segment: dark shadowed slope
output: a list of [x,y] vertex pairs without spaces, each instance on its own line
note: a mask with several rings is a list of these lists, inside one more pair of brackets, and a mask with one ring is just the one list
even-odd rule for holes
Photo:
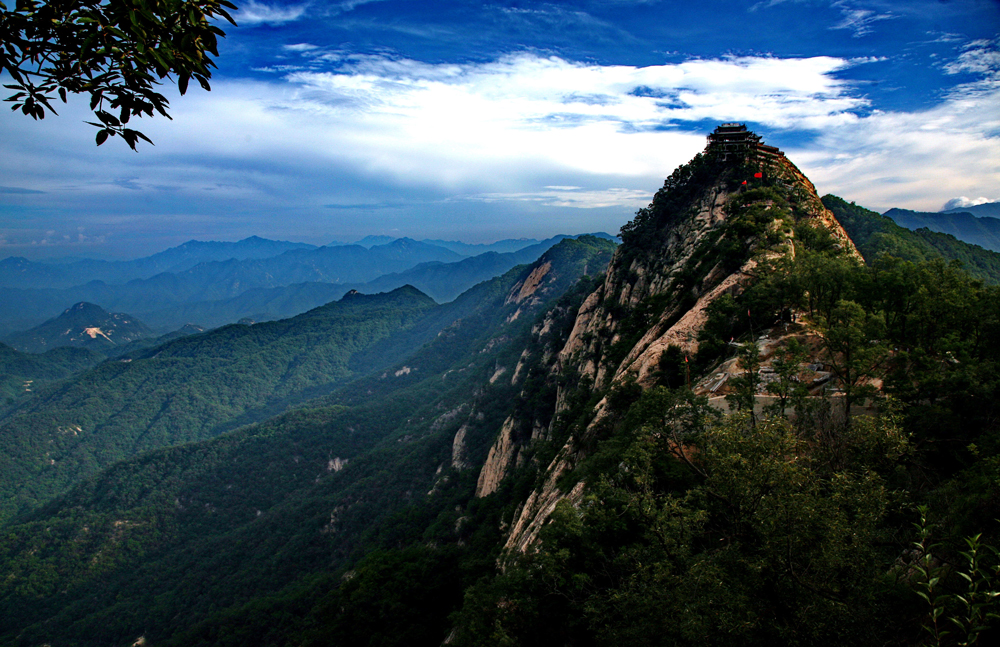
[[231,427],[234,420],[266,416],[285,403],[310,396],[316,389],[331,388],[357,374],[350,366],[351,356],[375,342],[415,322],[435,302],[409,286],[389,293],[369,296],[354,294],[291,319],[248,326],[233,325],[204,334],[185,337],[127,358],[112,359],[75,379],[38,392],[0,425],[0,489],[3,493],[3,516],[50,496],[103,467],[144,450],[211,437]]

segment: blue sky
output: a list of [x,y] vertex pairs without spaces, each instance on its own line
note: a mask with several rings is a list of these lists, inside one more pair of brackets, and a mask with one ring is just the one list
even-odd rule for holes
[[192,88],[184,98],[170,92],[173,120],[146,119],[138,126],[156,142],[134,153],[115,139],[95,149],[85,101],[74,101],[40,123],[4,110],[0,119],[0,256],[135,258],[190,239],[234,240],[252,235],[322,244],[371,234],[458,239],[474,242],[601,230],[613,233],[649,200],[671,170],[703,149],[706,134],[721,121],[741,121],[785,151],[819,189],[880,211],[893,207],[936,211],[947,205],[1000,200],[1000,4],[997,0],[764,0],[753,2],[590,1],[477,3],[460,1],[351,0],[340,2],[264,0],[238,3],[237,28],[228,27],[210,92]]

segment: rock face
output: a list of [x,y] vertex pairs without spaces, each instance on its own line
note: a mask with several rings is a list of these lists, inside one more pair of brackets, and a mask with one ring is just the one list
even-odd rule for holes
[[[811,182],[776,148],[760,145],[742,154],[718,154],[711,142],[705,152],[669,178],[648,209],[640,210],[635,221],[623,229],[624,244],[616,251],[602,284],[588,296],[578,310],[568,339],[545,367],[549,383],[556,386],[546,433],[550,433],[557,416],[570,408],[569,394],[579,391],[581,381],[590,383],[595,397],[615,385],[633,379],[643,388],[653,385],[662,354],[672,345],[689,355],[698,350],[698,334],[707,320],[707,307],[723,295],[741,293],[753,269],[762,259],[795,253],[794,233],[778,216],[767,227],[782,243],[765,248],[750,238],[740,239],[739,227],[727,227],[727,221],[737,216],[739,201],[757,200],[752,206],[767,214],[775,197],[786,202],[796,221],[828,230],[837,243],[857,254],[852,242],[833,214],[824,207]],[[606,397],[589,410],[589,423],[578,428],[550,463],[543,468],[542,485],[525,500],[511,525],[505,548],[512,551],[527,551],[559,500],[580,501],[586,485],[580,482],[568,488],[561,480],[582,457],[586,438],[609,413]],[[519,445],[532,442],[522,430],[538,427],[538,419],[507,419],[480,474],[478,496],[490,495],[519,459]],[[718,250],[745,248],[745,255],[727,257]],[[567,385],[567,374],[579,378]],[[771,192],[752,191],[766,186]]]
[[513,417],[508,417],[504,423],[497,439],[491,448],[485,464],[481,471],[477,485],[476,496],[480,497],[492,494],[497,488],[509,469],[513,465],[517,450],[517,446],[514,436],[514,429],[515,421]]

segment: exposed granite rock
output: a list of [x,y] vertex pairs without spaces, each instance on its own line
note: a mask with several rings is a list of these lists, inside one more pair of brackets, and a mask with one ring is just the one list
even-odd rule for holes
[[[708,236],[726,236],[727,202],[733,195],[732,178],[721,177],[702,191],[683,212],[658,234],[657,240],[639,253],[622,244],[611,261],[604,281],[581,305],[566,343],[561,347],[551,368],[552,377],[571,372],[592,380],[596,392],[633,376],[642,387],[652,386],[661,356],[671,344],[687,353],[697,352],[697,336],[707,321],[707,307],[722,295],[741,293],[757,260],[753,257],[732,273],[720,265],[701,268],[695,255],[704,250]],[[545,470],[544,482],[517,510],[505,544],[508,551],[527,551],[559,501],[567,498],[575,504],[582,498],[586,483],[578,482],[566,492],[556,483],[582,459],[580,444],[571,438]],[[800,216],[828,229],[841,245],[857,255],[854,245],[834,215],[824,207],[811,182],[784,156],[758,161],[772,179],[772,188],[787,195]],[[479,493],[488,492],[505,473],[499,463],[513,464],[518,451],[512,430],[530,422],[509,420],[493,448],[481,478]],[[653,313],[643,332],[634,342],[623,329],[623,323],[641,304],[662,302],[662,310]],[[594,409],[588,425],[579,435],[586,438],[610,414],[606,397]],[[559,388],[553,406],[556,413],[567,410],[570,388]],[[794,240],[789,233],[787,243],[777,250],[761,251],[763,257],[794,253]],[[616,344],[632,344],[623,355],[609,352]],[[691,280],[690,267],[699,267],[699,274]],[[781,220],[776,220],[771,229],[775,231]],[[688,284],[680,280],[686,271]]]

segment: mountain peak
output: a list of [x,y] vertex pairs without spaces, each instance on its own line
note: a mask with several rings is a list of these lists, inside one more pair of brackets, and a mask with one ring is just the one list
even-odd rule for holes
[[375,246],[388,244],[396,240],[396,237],[384,235],[369,235],[355,242],[352,244],[368,248]]
[[102,308],[95,304],[87,302],[78,302],[63,312],[63,315],[74,315],[82,313],[102,315],[106,315],[108,313]]
[[[649,205],[621,230],[622,242],[608,267],[603,283],[584,300],[568,337],[550,371],[553,380],[568,373],[588,382],[593,393],[609,393],[612,386],[633,384],[645,389],[654,386],[669,355],[695,357],[713,305],[723,297],[738,297],[752,284],[757,266],[795,253],[797,231],[808,237],[821,228],[827,232],[832,246],[857,254],[852,241],[816,193],[814,186],[785,155],[740,124],[722,124],[709,136],[705,150],[670,174]],[[554,483],[580,455],[570,440],[548,471],[549,479],[523,508],[507,540],[506,549],[524,551],[535,541],[556,501],[565,495]],[[497,449],[512,438],[500,434],[482,474],[505,474],[516,451]],[[609,415],[607,397],[599,401],[579,433],[585,438]],[[554,407],[557,414],[570,407],[570,390],[559,390]],[[535,420],[512,420],[510,429],[531,429]],[[479,495],[492,491],[481,484]]]
[[130,315],[122,313],[109,313],[97,304],[81,301],[69,307],[58,316],[30,330],[8,336],[6,341],[17,350],[36,353],[43,352],[51,348],[67,346],[92,348],[98,350],[111,348],[154,335],[153,331],[144,324]]

